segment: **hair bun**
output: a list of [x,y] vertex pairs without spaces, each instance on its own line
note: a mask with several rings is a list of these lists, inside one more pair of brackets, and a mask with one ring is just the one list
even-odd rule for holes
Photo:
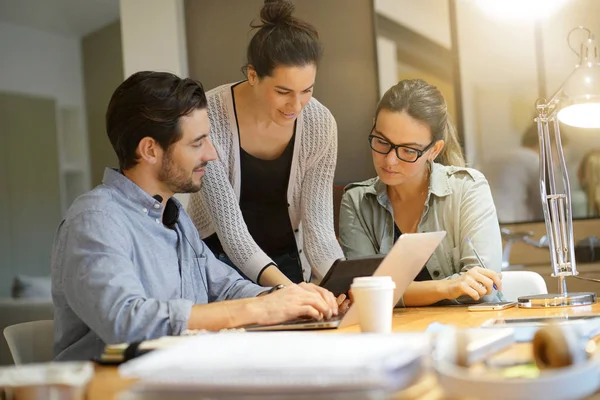
[[292,21],[292,15],[294,11],[295,7],[290,1],[286,0],[265,0],[264,5],[260,12],[260,16],[261,20],[264,25],[277,25],[282,23],[286,23]]

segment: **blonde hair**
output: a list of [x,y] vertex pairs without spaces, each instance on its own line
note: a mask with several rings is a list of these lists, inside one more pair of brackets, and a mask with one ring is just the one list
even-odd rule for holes
[[456,131],[450,119],[446,102],[441,92],[434,86],[420,79],[412,79],[401,81],[386,91],[379,103],[376,112],[376,119],[382,109],[394,112],[405,112],[411,117],[428,125],[430,129],[433,141],[443,140],[445,144],[443,150],[436,156],[436,161],[444,165],[465,166],[465,162],[461,147],[458,140]]
[[582,160],[579,169],[579,177],[581,185],[586,194],[587,202],[588,216],[600,216],[600,150],[592,150],[585,155]]

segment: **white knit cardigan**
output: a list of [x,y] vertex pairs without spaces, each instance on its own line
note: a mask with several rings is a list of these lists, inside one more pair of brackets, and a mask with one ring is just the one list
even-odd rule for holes
[[[335,236],[333,224],[333,183],[337,154],[337,126],[334,118],[327,108],[312,98],[299,115],[297,121],[293,155],[287,193],[289,215],[299,253],[305,281],[310,279],[311,269],[319,279],[326,273],[336,259],[341,258],[343,254]],[[219,156],[217,160],[207,163],[201,191],[191,196],[188,211],[203,239],[216,232],[228,257],[242,272],[255,282],[260,273],[272,260],[254,241],[248,230],[239,207],[241,181],[240,170],[240,147],[231,89],[233,84],[226,84],[207,92],[208,112],[211,128],[210,136]]]

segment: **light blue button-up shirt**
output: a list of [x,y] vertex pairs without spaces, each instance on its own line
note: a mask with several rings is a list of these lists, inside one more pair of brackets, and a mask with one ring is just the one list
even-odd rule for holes
[[192,305],[255,296],[266,289],[242,278],[235,270],[218,260],[200,239],[198,233],[188,215],[176,199],[168,200],[166,213],[171,206],[179,210],[179,218],[172,230],[161,221],[162,205],[121,173],[106,168],[103,184],[77,199],[70,208],[58,229],[53,248],[52,263],[52,294],[55,307],[55,360],[84,360],[99,356],[107,344],[140,341],[167,335],[177,335],[186,329]]

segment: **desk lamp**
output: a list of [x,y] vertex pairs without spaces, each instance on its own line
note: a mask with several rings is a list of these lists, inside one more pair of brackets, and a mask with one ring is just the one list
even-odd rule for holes
[[[550,252],[551,264],[553,271],[552,276],[558,278],[558,293],[554,293],[519,297],[519,306],[534,308],[563,306],[588,305],[595,302],[597,296],[592,292],[567,292],[566,277],[578,275],[575,259],[570,186],[561,140],[559,122],[567,125],[584,128],[600,128],[600,57],[596,40],[589,28],[577,27],[570,31],[567,40],[569,47],[579,56],[579,62],[573,71],[549,100],[539,98],[536,103],[537,115],[536,119],[538,130],[540,155],[539,160],[540,192]],[[589,36],[581,44],[578,52],[570,45],[569,38],[575,30],[585,30]],[[557,179],[562,180],[562,185],[557,187]],[[554,135],[554,147],[550,135]]]

